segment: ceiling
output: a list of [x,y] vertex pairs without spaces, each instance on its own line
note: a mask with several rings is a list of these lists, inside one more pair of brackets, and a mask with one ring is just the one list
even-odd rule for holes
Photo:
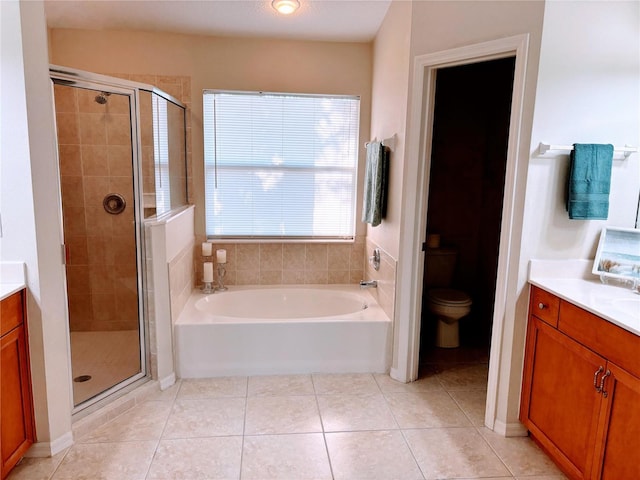
[[278,14],[271,6],[271,0],[110,0],[103,1],[90,0],[44,0],[48,27],[57,28],[162,31],[167,32],[203,35],[258,37],[324,41],[367,42],[374,38],[392,0],[300,0],[301,6],[296,12],[288,16]]

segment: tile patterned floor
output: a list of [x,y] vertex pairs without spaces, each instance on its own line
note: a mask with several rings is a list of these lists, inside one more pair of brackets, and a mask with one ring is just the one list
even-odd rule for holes
[[388,376],[367,374],[248,377],[184,380],[76,441],[74,446],[51,459],[26,459],[9,475],[9,480],[209,480],[217,479],[268,480],[341,479],[350,480],[475,479],[559,480],[565,478],[529,438],[504,438],[483,427],[487,364],[458,364],[442,370],[434,366],[425,377],[411,384],[397,383]]

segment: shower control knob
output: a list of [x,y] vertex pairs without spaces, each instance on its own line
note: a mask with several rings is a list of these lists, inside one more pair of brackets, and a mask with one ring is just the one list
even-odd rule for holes
[[104,197],[103,202],[103,207],[107,213],[115,215],[119,214],[124,211],[126,206],[126,202],[123,196],[119,194],[115,193],[110,193]]

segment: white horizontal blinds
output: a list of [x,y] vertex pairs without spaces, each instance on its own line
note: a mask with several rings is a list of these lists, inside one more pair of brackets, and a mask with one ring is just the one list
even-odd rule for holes
[[359,97],[204,91],[205,184],[207,236],[256,237],[353,238],[355,226],[356,171],[358,150]]
[[152,94],[153,129],[154,143],[155,186],[156,208],[156,214],[160,214],[170,210],[170,195],[169,162],[168,127],[167,116],[167,101],[156,94]]

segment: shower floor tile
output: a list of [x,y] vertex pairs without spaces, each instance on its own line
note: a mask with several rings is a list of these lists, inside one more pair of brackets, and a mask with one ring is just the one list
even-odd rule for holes
[[115,331],[71,332],[72,379],[87,375],[92,378],[83,382],[73,381],[74,406],[93,397],[114,385],[140,372],[140,350],[137,330]]

